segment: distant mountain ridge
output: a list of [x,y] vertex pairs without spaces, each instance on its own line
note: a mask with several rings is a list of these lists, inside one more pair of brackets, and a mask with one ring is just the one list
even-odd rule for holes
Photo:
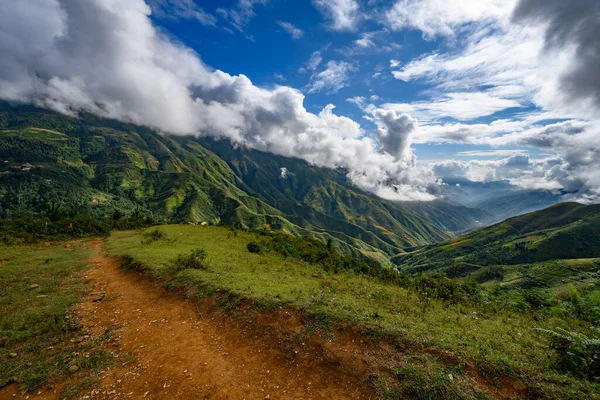
[[99,219],[117,211],[127,213],[142,209],[170,222],[219,222],[246,228],[268,227],[296,234],[316,236],[324,240],[331,238],[340,248],[386,257],[397,253],[400,248],[427,244],[448,239],[456,232],[473,229],[492,216],[484,211],[456,205],[443,201],[406,203],[387,201],[359,190],[348,182],[344,172],[312,166],[302,160],[287,158],[263,152],[233,147],[228,141],[161,135],[147,128],[86,115],[81,118],[74,118],[28,106],[13,107],[0,102],[0,217],[26,212],[39,212],[53,202],[69,207],[86,208]]
[[540,210],[561,202],[565,193],[559,190],[557,191],[530,189],[523,189],[516,186],[507,181],[477,182],[463,178],[459,179],[444,179],[445,185],[441,185],[443,196],[448,200],[473,208],[479,208],[493,215],[492,219],[486,222],[494,223],[502,221],[508,218]]
[[543,210],[512,218],[498,224],[481,229],[443,243],[424,246],[407,253],[399,254],[391,259],[399,268],[413,273],[436,270],[446,271],[459,270],[467,271],[487,266],[502,265],[513,265],[561,260],[600,258],[600,205],[584,205],[577,203],[561,203]]

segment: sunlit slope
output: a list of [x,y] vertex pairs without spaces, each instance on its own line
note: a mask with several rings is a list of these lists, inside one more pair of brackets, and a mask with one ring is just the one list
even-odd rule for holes
[[[583,272],[593,272],[599,266],[588,260],[583,260],[579,263],[575,260],[600,258],[600,205],[592,205],[588,206],[576,203],[562,203],[540,211],[509,219],[503,222],[465,235],[440,244],[425,246],[408,253],[395,256],[392,261],[402,269],[412,272],[420,272],[441,269],[451,274],[463,275],[472,274],[482,280],[497,278],[498,270],[483,267],[524,265],[536,262],[537,275],[548,273],[548,279],[558,270],[561,276],[578,276],[580,263],[583,268]],[[556,260],[574,260],[570,263],[556,264]],[[516,269],[503,267],[505,272]]]

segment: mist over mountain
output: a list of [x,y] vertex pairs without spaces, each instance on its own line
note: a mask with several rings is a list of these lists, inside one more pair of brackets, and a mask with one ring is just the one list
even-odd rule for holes
[[456,232],[476,228],[492,216],[487,212],[442,201],[424,202],[395,202],[382,199],[370,193],[361,191],[349,182],[346,171],[317,167],[297,158],[289,158],[233,145],[227,140],[161,135],[150,129],[95,117],[73,118],[31,107],[3,104],[0,113],[0,156],[2,172],[0,176],[0,211],[3,217],[30,212],[42,212],[50,203],[89,208],[93,215],[103,218],[110,215],[117,209],[130,213],[140,209],[162,220],[175,223],[218,222],[250,229],[266,227],[295,234],[331,238],[352,250],[392,255],[401,247],[421,245],[450,238]]

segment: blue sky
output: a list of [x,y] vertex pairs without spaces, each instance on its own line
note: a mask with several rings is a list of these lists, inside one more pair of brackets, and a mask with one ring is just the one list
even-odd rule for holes
[[[436,51],[452,53],[463,49],[472,31],[458,29],[451,39],[445,36],[425,37],[422,31],[412,28],[394,30],[380,23],[381,15],[394,5],[394,1],[373,1],[365,3],[365,10],[381,14],[360,19],[352,29],[333,29],[331,19],[312,1],[278,0],[247,2],[250,12],[240,25],[235,25],[222,12],[243,9],[242,2],[235,0],[214,1],[204,0],[187,3],[186,7],[198,7],[215,18],[209,25],[196,20],[155,12],[152,18],[160,28],[195,50],[207,65],[236,75],[244,74],[259,86],[287,85],[301,90],[306,96],[304,105],[309,111],[317,113],[327,104],[335,104],[337,114],[345,115],[357,121],[367,130],[374,130],[377,126],[363,117],[365,112],[347,99],[361,96],[375,103],[408,103],[428,100],[434,95],[435,87],[426,81],[407,82],[393,78],[391,63],[395,61],[402,65]],[[501,159],[506,157],[507,151],[526,152],[533,158],[543,158],[549,154],[534,147],[496,146],[463,143],[459,144],[419,144],[413,146],[415,154],[420,162],[452,159],[463,160],[473,158],[463,152],[482,150],[503,150],[489,155],[480,154],[477,159]],[[338,86],[310,92],[311,78],[325,69],[328,62],[347,63],[351,65],[345,80]],[[516,113],[535,111],[539,108],[531,104],[522,104],[517,107],[503,109],[485,116],[461,121],[469,123],[489,123],[497,119],[509,118]],[[156,8],[160,3],[167,11],[178,0],[149,2]],[[321,62],[312,70],[307,66],[315,53]],[[439,122],[457,122],[450,116],[437,116]],[[377,4],[369,8],[368,4]]]
[[600,39],[593,32],[600,27],[600,2],[572,0],[566,8],[556,1],[516,0],[25,0],[0,3],[0,99],[31,103],[71,115],[84,111],[149,126],[164,133],[224,137],[239,145],[300,159],[321,167],[346,169],[349,181],[364,190],[393,200],[433,200],[446,180],[509,181],[518,189],[568,191],[579,201],[600,201],[600,68]]

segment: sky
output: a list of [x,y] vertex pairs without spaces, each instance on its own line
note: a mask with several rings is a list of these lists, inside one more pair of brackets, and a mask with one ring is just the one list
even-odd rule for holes
[[362,189],[391,200],[431,200],[440,196],[441,186],[457,178],[478,181],[508,180],[519,188],[560,191],[577,202],[600,202],[600,36],[600,1],[576,0],[306,0],[19,0],[0,4],[0,99],[18,103],[31,103],[74,116],[83,111],[149,126],[165,133],[227,138],[236,144],[304,160],[321,167],[346,169],[350,182]]

